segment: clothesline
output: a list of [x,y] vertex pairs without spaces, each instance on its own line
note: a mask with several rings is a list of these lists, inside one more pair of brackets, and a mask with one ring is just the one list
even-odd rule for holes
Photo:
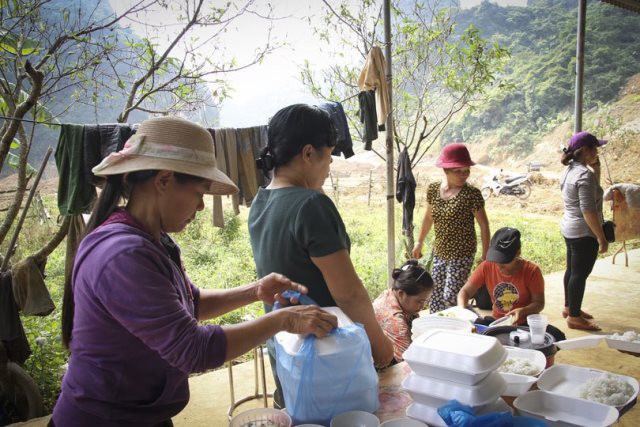
[[21,118],[9,117],[2,115],[0,115],[0,119],[13,120],[28,122],[38,124],[43,124],[53,126],[62,126],[62,124],[61,123],[51,122],[41,121],[37,121],[29,119]]

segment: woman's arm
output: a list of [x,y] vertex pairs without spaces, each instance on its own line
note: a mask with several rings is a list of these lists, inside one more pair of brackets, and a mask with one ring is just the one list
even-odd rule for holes
[[385,335],[376,320],[372,304],[368,294],[354,268],[347,250],[343,249],[327,256],[319,257],[311,257],[312,262],[319,268],[333,298],[341,309],[355,322],[361,323],[364,327],[371,344],[374,361],[377,366],[386,366],[393,360],[393,346],[391,342]]
[[418,259],[422,257],[422,248],[424,244],[425,239],[431,228],[433,224],[432,208],[430,204],[427,204],[425,213],[418,238],[412,251],[412,257]]
[[586,222],[590,229],[596,237],[598,242],[599,248],[599,253],[605,253],[608,249],[608,243],[604,235],[604,232],[597,213],[593,211],[583,211],[583,215]]
[[337,327],[337,318],[333,315],[316,306],[292,306],[273,311],[253,320],[234,325],[223,326],[227,344],[226,348],[225,361],[232,360],[252,349],[277,333],[284,330],[291,333],[306,334],[313,334],[319,337],[326,336],[333,328]]
[[462,308],[468,308],[470,299],[474,296],[478,289],[478,288],[468,280],[465,284],[460,290],[457,296],[457,305]]
[[474,216],[479,225],[481,233],[482,247],[482,254],[481,258],[484,262],[488,250],[491,236],[490,231],[489,221],[484,207],[474,212]]
[[518,308],[510,311],[505,315],[510,315],[514,316],[513,324],[520,324],[525,322],[528,315],[533,314],[538,314],[544,309],[545,301],[544,293],[535,293],[531,295],[531,303],[524,307]]
[[271,305],[277,300],[283,303],[284,301],[279,295],[286,290],[292,290],[300,292],[304,294],[308,292],[306,287],[292,281],[282,274],[272,273],[255,282],[245,285],[230,289],[220,290],[201,289],[198,307],[198,320],[206,320],[214,318],[238,308],[259,300]]

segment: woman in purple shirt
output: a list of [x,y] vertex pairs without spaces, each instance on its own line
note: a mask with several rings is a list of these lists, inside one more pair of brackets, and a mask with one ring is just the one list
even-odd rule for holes
[[[179,249],[167,233],[180,232],[204,208],[203,199],[204,194],[232,194],[238,190],[232,181],[217,169],[211,136],[205,128],[180,118],[164,117],[146,120],[121,151],[110,155],[92,170],[95,175],[108,178],[87,226],[87,234],[81,243],[75,259],[72,283],[65,289],[62,324],[63,340],[71,352],[68,368],[50,425],[61,426],[171,426],[171,419],[185,407],[189,399],[188,374],[214,368],[246,352],[281,330],[323,336],[336,326],[336,318],[314,306],[295,306],[272,312],[252,321],[227,326],[199,325],[197,321],[210,319],[258,300],[273,304],[287,288],[307,293],[306,288],[281,275],[272,273],[254,283],[227,290],[200,290],[191,283],[181,263]],[[126,202],[124,208],[118,208],[120,201]]]

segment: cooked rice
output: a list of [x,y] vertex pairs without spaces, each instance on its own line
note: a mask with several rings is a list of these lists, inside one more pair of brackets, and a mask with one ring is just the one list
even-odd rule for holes
[[616,376],[606,373],[600,375],[589,380],[581,387],[580,394],[581,398],[600,403],[612,406],[622,406],[630,399],[634,392],[633,387],[626,381]]
[[627,331],[622,334],[616,333],[615,333],[609,337],[612,339],[629,342],[640,342],[640,334],[639,334],[634,331]]
[[513,357],[515,358],[508,358],[498,369],[499,372],[511,373],[515,374],[526,375],[531,375],[535,376],[539,373],[540,369],[529,360],[522,358]]

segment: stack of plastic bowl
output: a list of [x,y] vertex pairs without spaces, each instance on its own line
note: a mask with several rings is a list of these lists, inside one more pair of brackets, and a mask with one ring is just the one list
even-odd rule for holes
[[410,394],[414,402],[407,409],[407,415],[433,426],[442,426],[446,425],[437,413],[437,409],[453,399],[470,406],[479,414],[490,412],[508,410],[508,406],[499,398],[506,389],[506,383],[496,369],[503,363],[507,356],[506,351],[496,338],[458,331],[440,330],[432,330],[421,335],[414,341],[404,354],[404,358],[413,371],[402,383],[402,388]]

